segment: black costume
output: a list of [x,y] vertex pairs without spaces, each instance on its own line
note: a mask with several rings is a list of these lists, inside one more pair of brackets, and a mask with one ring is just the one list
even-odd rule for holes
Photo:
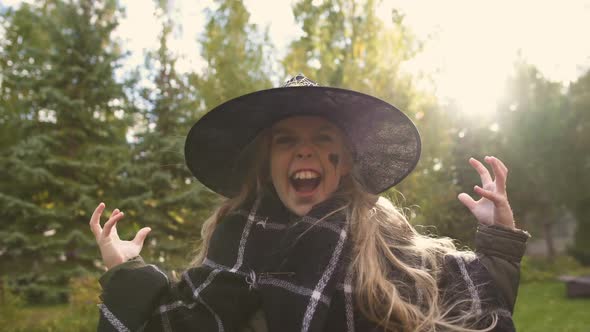
[[[275,195],[268,194],[225,217],[215,229],[205,261],[202,266],[187,270],[179,283],[171,284],[166,275],[153,265],[146,265],[140,257],[118,266],[100,278],[103,289],[99,331],[244,331],[255,312],[263,311],[268,331],[380,331],[377,325],[365,319],[355,306],[351,281],[353,277],[347,272],[350,244],[344,212],[335,213],[322,221],[317,220],[343,204],[332,199],[319,204],[306,216],[299,218],[290,213]],[[498,227],[479,227],[476,236],[476,255],[447,255],[439,281],[439,288],[445,301],[469,300],[455,309],[457,316],[462,310],[481,314],[495,312],[500,318],[494,331],[514,331],[511,315],[516,297],[519,275],[519,265],[528,235],[523,232],[512,231]],[[391,271],[391,280],[395,280],[402,295],[411,302],[421,305],[420,292],[410,280],[398,271]],[[486,327],[489,323],[489,317],[483,316],[477,327]],[[420,262],[405,262],[419,266]],[[256,332],[266,329],[254,328]]]

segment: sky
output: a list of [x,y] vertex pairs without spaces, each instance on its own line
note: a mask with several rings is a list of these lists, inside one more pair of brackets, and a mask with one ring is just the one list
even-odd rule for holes
[[[470,112],[488,112],[494,110],[496,102],[501,96],[507,78],[518,55],[539,68],[546,78],[568,84],[590,68],[590,44],[587,40],[590,29],[590,0],[498,0],[492,1],[470,0],[382,0],[378,12],[386,22],[392,8],[396,8],[405,14],[405,22],[418,38],[427,41],[425,50],[405,66],[405,70],[415,75],[425,74],[432,79],[417,82],[425,89],[430,89],[443,100],[454,99],[463,110]],[[157,48],[157,39],[161,28],[154,16],[155,7],[152,1],[122,0],[122,4],[127,10],[127,14],[116,31],[116,35],[124,41],[123,45],[132,52],[125,65],[130,68],[143,63],[145,51]],[[169,0],[176,23],[181,27],[176,32],[171,46],[181,58],[178,70],[183,71],[200,70],[206,65],[200,58],[196,41],[204,26],[206,19],[202,11],[213,4],[211,0]],[[251,21],[263,27],[269,26],[270,37],[278,49],[277,60],[283,55],[289,42],[301,35],[301,30],[295,22],[291,10],[292,0],[243,0],[251,15]],[[18,5],[23,0],[0,0],[6,6]]]

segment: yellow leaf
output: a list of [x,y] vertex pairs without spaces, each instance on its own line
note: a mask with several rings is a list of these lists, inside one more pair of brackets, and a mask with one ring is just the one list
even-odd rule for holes
[[152,207],[156,207],[157,205],[157,201],[153,199],[148,199],[143,202],[145,206],[146,205]]
[[181,224],[183,224],[185,221],[183,217],[174,211],[170,211],[169,213],[168,211],[169,216],[173,218],[176,221]]

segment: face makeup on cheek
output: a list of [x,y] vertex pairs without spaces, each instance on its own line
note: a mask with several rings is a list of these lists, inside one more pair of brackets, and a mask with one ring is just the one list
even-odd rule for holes
[[328,158],[330,162],[331,162],[334,167],[335,171],[337,169],[339,162],[339,155],[335,153],[329,153]]
[[337,127],[325,119],[318,117],[305,116],[288,118],[279,122],[272,127],[270,160],[271,176],[276,192],[284,205],[296,214],[301,216],[307,214],[313,206],[327,199],[338,188],[340,177],[348,172],[348,168],[341,161],[341,156],[345,151],[342,134]]

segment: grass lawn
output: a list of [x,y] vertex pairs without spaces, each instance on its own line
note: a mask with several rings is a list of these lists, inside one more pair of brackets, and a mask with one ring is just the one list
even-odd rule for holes
[[98,310],[94,304],[85,308],[77,308],[63,304],[65,305],[41,306],[29,306],[18,309],[18,312],[14,313],[8,317],[3,317],[0,321],[0,331],[13,332],[50,332],[65,331],[88,332],[96,331],[98,316]]
[[586,332],[590,331],[590,299],[570,299],[565,296],[565,284],[557,281],[547,281],[545,282],[539,282],[521,283],[519,290],[514,319],[517,331],[522,332]]

